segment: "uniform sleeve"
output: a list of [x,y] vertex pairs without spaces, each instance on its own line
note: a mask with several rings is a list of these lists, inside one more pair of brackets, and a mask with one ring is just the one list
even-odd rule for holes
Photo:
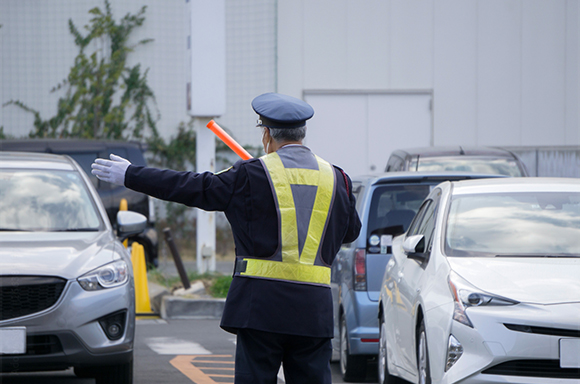
[[342,243],[349,243],[355,240],[359,235],[361,227],[361,223],[360,219],[356,210],[356,200],[353,194],[352,189],[352,183],[348,175],[341,170],[343,176],[348,189],[349,205],[349,224],[344,238]]
[[226,171],[216,174],[209,172],[198,173],[194,172],[181,172],[165,169],[160,169],[130,165],[125,176],[125,187],[163,200],[181,203],[188,206],[200,208],[207,211],[226,211],[234,191],[236,179],[241,171],[239,167],[233,167]]

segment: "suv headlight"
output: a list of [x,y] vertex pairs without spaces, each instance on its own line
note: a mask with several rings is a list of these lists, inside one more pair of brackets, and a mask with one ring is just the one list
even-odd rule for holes
[[475,287],[462,278],[457,274],[455,272],[451,271],[448,279],[449,287],[454,299],[454,310],[453,319],[472,328],[473,326],[465,311],[468,307],[477,306],[501,306],[518,304],[519,302],[503,297],[487,293]]
[[105,265],[92,271],[77,279],[82,288],[88,291],[92,291],[120,286],[128,281],[129,272],[127,263],[123,260],[119,260]]

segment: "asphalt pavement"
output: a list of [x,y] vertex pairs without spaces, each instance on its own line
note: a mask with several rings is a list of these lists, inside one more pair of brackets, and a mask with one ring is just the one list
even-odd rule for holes
[[[138,320],[137,327],[135,357],[135,383],[146,384],[170,383],[174,384],[209,383],[233,383],[235,348],[235,335],[226,332],[219,328],[219,319],[197,319],[195,320]],[[332,379],[333,384],[343,384],[338,363],[331,363]],[[377,367],[369,365],[369,372],[368,379],[362,383],[372,383],[377,381],[375,372]],[[285,383],[284,376],[281,371],[278,376],[278,383]]]
[[[218,382],[223,383],[234,382],[226,368],[233,368],[233,361],[235,354],[235,336],[224,331],[219,328],[219,316],[210,316],[211,309],[208,309],[207,318],[203,316],[195,316],[188,318],[170,318],[154,320],[139,320],[137,324],[136,362],[136,371],[135,382],[141,384],[170,382],[178,384],[196,382],[201,379],[197,375],[201,372],[194,370],[187,374],[182,372],[184,367],[208,364],[223,370],[209,371],[209,373],[219,375],[209,379],[208,383]],[[159,271],[170,276],[179,276],[174,261],[170,258],[160,258]],[[234,261],[230,260],[216,261],[216,271],[224,275],[231,275],[233,271]],[[360,383],[377,383],[376,364],[369,363],[367,375],[367,380]],[[333,362],[331,366],[333,383],[338,384],[344,383],[341,376],[338,362]],[[183,260],[186,271],[197,271],[197,265],[195,260]],[[192,308],[177,309],[186,314],[192,312]],[[278,383],[285,383],[283,373],[280,373]],[[207,359],[196,356],[210,354],[215,357]],[[176,371],[182,374],[175,376]],[[213,358],[218,359],[212,363]]]
[[[161,319],[142,319],[137,321],[134,355],[134,384],[160,384],[164,383],[179,384],[203,384],[233,383],[235,352],[235,336],[219,328],[219,319],[166,320]],[[0,384],[95,384],[94,379],[81,379],[76,377],[71,369],[65,371],[9,374],[0,374]],[[331,363],[332,383],[343,384],[338,363]],[[376,365],[369,364],[367,380],[359,383],[376,383]],[[285,383],[283,372],[279,372],[277,383]]]

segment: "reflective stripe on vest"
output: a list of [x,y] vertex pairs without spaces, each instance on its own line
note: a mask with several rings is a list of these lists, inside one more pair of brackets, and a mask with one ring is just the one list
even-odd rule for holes
[[[316,156],[319,170],[296,168],[285,168],[278,154],[274,153],[261,158],[272,183],[277,202],[277,209],[279,213],[281,250],[282,261],[252,258],[243,258],[247,263],[244,270],[240,275],[321,285],[330,286],[330,267],[322,265],[315,265],[316,261],[322,264],[317,257],[326,227],[329,212],[334,193],[335,176],[332,165]],[[294,197],[290,185],[303,185],[316,186],[317,190],[309,222],[307,234],[302,251],[299,251],[298,229]]]

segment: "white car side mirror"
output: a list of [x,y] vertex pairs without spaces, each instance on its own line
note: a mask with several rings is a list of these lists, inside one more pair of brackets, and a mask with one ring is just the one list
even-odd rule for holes
[[423,238],[424,240],[424,235],[420,234],[422,235],[413,235],[406,238],[403,243],[403,250],[404,250],[406,254],[411,254],[423,252],[425,251],[420,249],[418,251],[417,247]]

